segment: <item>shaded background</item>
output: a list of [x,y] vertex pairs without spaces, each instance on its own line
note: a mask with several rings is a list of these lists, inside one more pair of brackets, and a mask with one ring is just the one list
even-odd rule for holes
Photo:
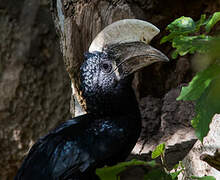
[[[71,93],[70,80],[65,68],[60,50],[59,39],[56,34],[50,10],[51,10],[48,0],[0,0],[0,180],[13,179],[13,178],[24,156],[28,151],[31,146],[36,140],[58,124],[70,118],[70,101]],[[69,9],[68,12],[72,14],[81,12],[80,10],[87,6],[96,8],[97,4],[104,9],[110,10],[102,13],[110,12],[113,14],[106,14],[105,17],[112,16],[115,20],[123,18],[134,17],[149,21],[161,29],[161,34],[154,39],[151,44],[169,56],[172,51],[171,44],[167,44],[159,45],[160,38],[166,34],[165,27],[175,19],[181,16],[189,16],[196,20],[199,19],[201,14],[205,13],[209,15],[220,9],[219,0],[213,0],[208,1],[202,0],[195,0],[191,1],[185,0],[114,0],[97,0],[93,1],[85,0],[78,1],[70,0],[64,0],[66,6],[76,4],[78,9]],[[153,99],[147,97],[147,102],[152,106],[151,102],[160,102],[164,96],[169,90],[178,86],[191,80],[193,73],[191,69],[190,56],[181,57],[176,61],[172,61],[168,64],[153,65],[144,69],[141,73],[138,74],[137,93],[141,103],[144,96],[151,95]],[[91,34],[84,34],[80,40],[83,46],[83,50],[86,50],[91,40]],[[160,113],[148,114],[148,118],[153,120],[160,117]],[[78,30],[85,32],[88,27],[85,23]],[[220,30],[218,25],[213,32]],[[82,12],[81,15],[89,16],[90,15]],[[156,129],[160,128],[155,124]],[[107,24],[102,24],[102,28]]]

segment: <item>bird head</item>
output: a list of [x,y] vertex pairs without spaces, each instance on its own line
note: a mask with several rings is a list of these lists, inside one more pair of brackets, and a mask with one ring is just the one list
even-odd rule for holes
[[120,104],[120,102],[128,98],[126,92],[131,89],[132,74],[137,71],[155,62],[162,61],[166,62],[170,60],[162,53],[148,44],[150,41],[160,31],[155,26],[147,22],[135,19],[124,19],[116,22],[108,26],[101,31],[92,42],[88,53],[85,53],[85,60],[80,70],[81,74],[81,85],[82,95],[85,99],[87,104],[87,111],[95,111],[101,108],[106,108],[106,104],[112,106],[110,102]]

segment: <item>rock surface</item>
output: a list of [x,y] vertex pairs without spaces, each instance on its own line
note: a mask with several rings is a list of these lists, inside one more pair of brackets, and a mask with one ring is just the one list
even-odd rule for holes
[[217,179],[216,180],[220,179],[220,171],[217,170],[209,165],[205,162],[200,159],[201,155],[206,154],[213,155],[216,151],[216,150],[220,148],[220,115],[218,114],[219,115],[215,115],[210,125],[210,130],[208,134],[204,139],[203,145],[200,141],[196,142],[192,149],[189,153],[185,158],[183,162],[183,163],[186,168],[185,180],[191,179],[189,177],[193,175],[196,176],[207,176],[205,175],[213,176]]
[[[168,169],[171,170],[173,166],[179,163],[179,161],[182,161],[189,152],[195,143],[197,139],[194,133],[194,129],[191,127],[190,122],[194,114],[194,103],[191,102],[177,101],[176,100],[180,92],[181,87],[179,87],[169,91],[162,100],[148,96],[140,100],[140,107],[142,114],[142,122],[143,126],[141,135],[138,142],[132,152],[128,160],[133,159],[138,159],[148,161],[152,160],[151,157],[151,153],[155,148],[158,144],[162,143],[166,144],[165,158]],[[126,180],[128,179],[135,180],[142,180],[145,174],[149,170],[141,166],[139,167],[135,167],[131,169],[126,173],[123,174],[122,179]],[[156,160],[160,163],[160,158]]]
[[167,153],[168,163],[170,163],[170,167],[178,163],[178,161],[182,160],[192,147],[195,142],[197,138],[195,137],[193,128],[191,127],[190,122],[194,114],[194,103],[191,102],[177,101],[176,100],[180,92],[180,87],[168,92],[165,96],[161,102],[158,98],[154,98],[150,96],[142,99],[141,101],[141,105],[143,121],[143,127],[141,135],[139,141],[136,146],[133,150],[133,153],[141,155],[148,154],[159,144],[165,142],[167,149]]

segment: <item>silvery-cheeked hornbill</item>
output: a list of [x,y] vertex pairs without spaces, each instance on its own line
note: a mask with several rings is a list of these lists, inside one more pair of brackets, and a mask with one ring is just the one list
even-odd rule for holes
[[74,180],[99,179],[95,174],[95,168],[107,165],[112,165],[124,160],[128,156],[135,144],[139,136],[141,128],[141,118],[136,98],[131,86],[133,77],[132,73],[146,66],[158,61],[168,61],[167,57],[159,51],[147,44],[160,31],[153,25],[144,21],[133,19],[126,19],[114,23],[108,26],[96,36],[89,49],[89,52],[85,54],[85,60],[80,70],[81,76],[81,87],[83,99],[85,98],[87,106],[87,114],[76,117],[62,124],[45,136],[39,139],[33,146],[24,161],[14,180],[65,180],[70,179]]

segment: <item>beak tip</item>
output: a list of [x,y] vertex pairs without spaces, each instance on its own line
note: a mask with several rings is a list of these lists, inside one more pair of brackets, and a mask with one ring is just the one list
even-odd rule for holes
[[157,57],[161,60],[159,61],[165,62],[169,62],[170,60],[166,55],[159,51],[158,50],[159,57]]
[[160,52],[158,57],[157,55],[156,57],[157,61],[162,62],[169,62],[170,60],[167,56]]
[[166,56],[165,55],[164,62],[169,62],[171,60]]

